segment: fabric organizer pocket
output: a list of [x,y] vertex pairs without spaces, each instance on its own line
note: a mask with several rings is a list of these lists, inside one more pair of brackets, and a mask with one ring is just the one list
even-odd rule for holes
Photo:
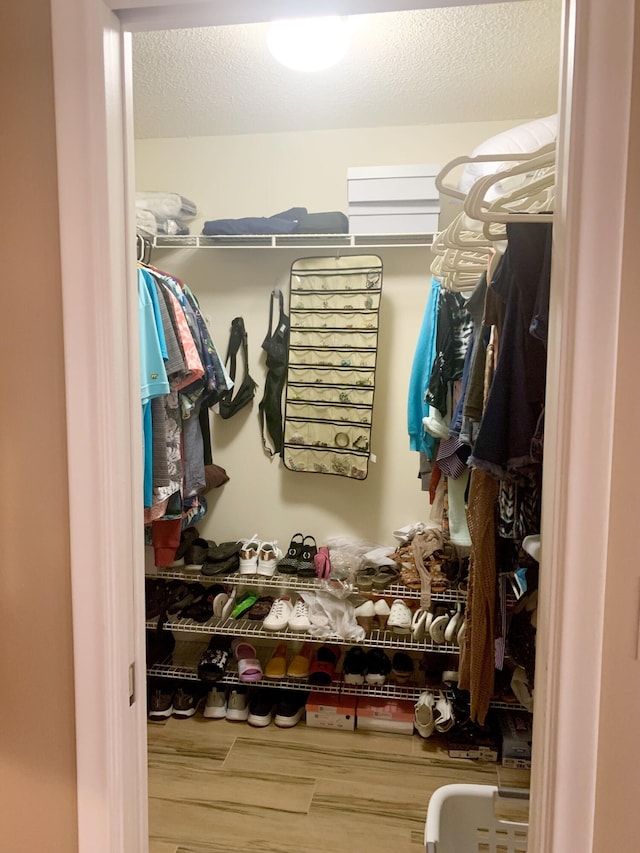
[[364,480],[368,473],[377,350],[378,315],[381,302],[382,264],[377,256],[365,255],[339,258],[326,257],[302,259],[292,264],[290,296],[291,323],[285,412],[283,461],[288,470],[337,475]]
[[321,348],[311,348],[303,346],[291,346],[289,354],[289,366],[294,367],[306,365],[313,366],[331,366],[338,367],[349,366],[374,368],[376,360],[376,350],[370,349],[345,347],[341,349]]
[[[292,267],[291,286],[292,293],[296,294],[300,291],[328,292],[357,291],[379,291],[382,286],[382,264],[378,256],[356,256],[360,258],[369,258],[370,263],[365,263],[362,267],[354,266],[348,267],[348,261],[355,261],[357,257],[345,258],[329,258],[305,259],[295,264],[312,261],[327,262],[324,266],[319,265],[315,270]],[[345,261],[341,269],[337,268]]]
[[289,365],[289,381],[293,383],[345,385],[357,387],[366,387],[373,386],[374,372],[373,368],[333,367],[318,366],[314,367],[300,367]]
[[317,310],[322,311],[339,311],[351,309],[374,310],[379,308],[380,290],[365,290],[351,291],[301,291],[299,295],[295,290],[291,298],[291,310],[295,313],[302,310],[307,311]]
[[346,347],[368,349],[375,352],[377,345],[377,329],[361,329],[355,330],[346,328],[334,329],[304,329],[292,327],[290,331],[290,346],[325,347],[331,349],[338,349]]
[[307,329],[315,331],[326,329],[331,330],[355,330],[366,329],[373,330],[377,329],[377,310],[371,309],[356,310],[352,305],[342,311],[335,310],[311,311],[298,311],[291,309],[291,327],[298,329]]
[[324,403],[313,402],[305,403],[289,400],[287,420],[304,420],[325,421],[331,423],[345,423],[370,425],[370,406],[365,404],[359,407],[342,404],[328,405]]
[[365,454],[369,452],[370,438],[370,425],[350,426],[346,424],[327,421],[315,421],[299,419],[292,419],[287,421],[285,432],[285,444],[298,446],[327,448],[335,450],[346,450],[358,454]]
[[287,407],[290,401],[300,401],[333,404],[337,403],[363,405],[371,408],[373,401],[373,388],[366,388],[346,386],[326,386],[319,384],[310,385],[306,384],[289,382],[287,386]]
[[285,443],[284,456],[284,463],[286,468],[292,471],[312,473],[330,474],[362,480],[366,479],[368,472],[368,455],[349,452],[343,452],[321,448],[303,448]]

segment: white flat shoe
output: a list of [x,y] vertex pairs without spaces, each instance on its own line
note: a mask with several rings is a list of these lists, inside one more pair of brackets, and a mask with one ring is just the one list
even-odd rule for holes
[[422,640],[425,635],[425,623],[427,616],[427,611],[419,607],[414,613],[411,625],[411,635],[413,641],[418,642]]
[[462,604],[458,603],[454,614],[450,620],[445,631],[444,638],[445,642],[454,644],[456,642],[457,636],[463,617]]
[[433,733],[435,729],[434,716],[433,710],[435,702],[435,698],[430,691],[424,691],[420,696],[415,704],[414,725],[420,736],[424,738],[430,737]]
[[429,631],[432,641],[435,644],[442,645],[445,641],[445,632],[450,620],[450,614],[446,612],[439,615],[436,615],[431,624]]
[[441,693],[439,698],[435,704],[434,723],[436,730],[440,732],[448,732],[455,724],[455,720],[452,703]]

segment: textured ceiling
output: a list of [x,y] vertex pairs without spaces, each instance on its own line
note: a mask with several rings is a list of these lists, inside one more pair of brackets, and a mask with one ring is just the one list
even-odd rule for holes
[[312,74],[291,71],[277,64],[266,48],[266,24],[257,24],[134,34],[134,98],[135,132],[137,138],[205,136],[287,131],[533,118],[555,112],[557,101],[561,0],[524,0],[520,2],[355,16],[352,43],[346,58],[332,69]]

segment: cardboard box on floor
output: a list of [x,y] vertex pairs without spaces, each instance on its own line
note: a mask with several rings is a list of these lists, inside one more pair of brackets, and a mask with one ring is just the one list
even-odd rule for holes
[[412,735],[414,730],[414,706],[412,701],[373,697],[359,697],[357,705],[356,716],[358,729]]
[[312,692],[307,699],[306,708],[306,726],[354,731],[356,718],[356,697],[347,695],[329,694],[318,692]]

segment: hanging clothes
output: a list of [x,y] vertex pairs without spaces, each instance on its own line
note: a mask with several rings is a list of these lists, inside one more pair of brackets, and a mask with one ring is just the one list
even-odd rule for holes
[[432,277],[430,291],[416,348],[409,383],[407,421],[411,450],[423,453],[433,462],[437,439],[424,430],[423,419],[429,415],[429,407],[426,397],[429,381],[436,356],[436,337],[440,283]]
[[532,322],[538,331],[544,328],[547,318],[551,252],[551,225],[546,223],[508,223],[507,228],[508,246],[489,288],[505,305],[503,328],[499,335],[499,348],[497,366],[470,461],[471,465],[489,471],[499,478],[508,477],[510,471],[532,464],[531,443],[544,403],[546,375],[546,346],[541,340],[530,333]]
[[144,507],[152,506],[153,476],[153,437],[151,400],[169,393],[169,384],[163,359],[167,356],[165,339],[160,318],[159,306],[156,311],[157,299],[155,291],[149,284],[143,270],[138,269],[138,290],[141,396],[143,436],[143,477]]
[[447,414],[447,402],[452,383],[461,378],[469,340],[472,332],[473,322],[466,306],[466,298],[460,293],[442,290],[439,294],[436,340],[436,356],[429,381],[426,397],[426,401],[444,416]]

